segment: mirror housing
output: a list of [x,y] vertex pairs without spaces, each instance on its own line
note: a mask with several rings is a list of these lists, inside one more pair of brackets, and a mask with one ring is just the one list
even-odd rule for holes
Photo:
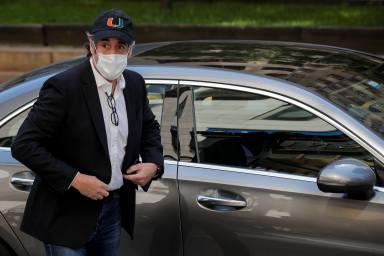
[[351,158],[344,158],[335,161],[323,168],[320,172],[317,179],[317,184],[319,189],[324,192],[339,193],[346,193],[348,197],[353,198],[364,199],[371,198],[374,194],[374,187],[376,183],[376,177],[374,171],[365,163],[359,160]]

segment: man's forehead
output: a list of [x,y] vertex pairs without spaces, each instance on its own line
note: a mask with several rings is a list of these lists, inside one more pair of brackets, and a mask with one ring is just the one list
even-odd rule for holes
[[111,37],[109,38],[104,38],[99,40],[98,42],[116,42],[116,41],[120,44],[129,44],[123,40],[120,39],[115,37]]

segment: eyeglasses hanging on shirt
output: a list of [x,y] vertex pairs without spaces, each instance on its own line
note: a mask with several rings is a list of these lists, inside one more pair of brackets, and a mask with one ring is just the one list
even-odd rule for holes
[[107,97],[108,106],[110,107],[112,112],[111,113],[111,122],[116,126],[118,126],[119,122],[118,113],[117,115],[116,107],[116,103],[114,98],[112,94],[110,96],[106,91],[105,93]]

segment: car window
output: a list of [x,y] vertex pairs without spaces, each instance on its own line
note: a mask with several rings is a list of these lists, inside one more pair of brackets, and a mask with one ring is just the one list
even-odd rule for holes
[[169,87],[169,85],[157,84],[151,84],[149,83],[145,86],[147,86],[147,96],[149,101],[149,105],[157,121],[161,124],[162,116],[162,112],[165,94],[165,93]]
[[286,102],[277,99],[251,93],[217,88],[193,87],[193,91],[195,115],[197,157],[192,160],[200,163],[249,168],[261,168],[273,172],[294,174],[312,177],[316,177],[320,169],[335,160],[344,157],[351,157],[359,159],[374,167],[374,159],[369,152],[340,131],[315,115],[305,110]]
[[14,138],[17,134],[18,131],[24,120],[27,116],[30,110],[30,108],[19,114],[3,125],[0,129],[0,147],[10,147],[12,143]]
[[[27,116],[30,110],[30,108],[19,114],[3,125],[0,129],[0,147],[10,147],[20,127]],[[162,108],[164,99],[165,92],[168,85],[148,84],[147,89],[148,94],[147,96],[149,100],[149,104],[154,114],[157,121],[161,123],[162,112]]]
[[154,114],[156,119],[161,126],[161,142],[163,146],[163,155],[166,160],[177,160],[177,144],[175,139],[177,136],[177,119],[175,115],[176,114],[177,100],[177,89],[175,85],[161,84],[155,84],[147,83],[147,95],[149,100],[149,104],[151,109]]

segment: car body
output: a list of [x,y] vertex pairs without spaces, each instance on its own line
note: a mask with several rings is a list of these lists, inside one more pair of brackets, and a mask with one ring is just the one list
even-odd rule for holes
[[[383,186],[384,156],[383,126],[384,118],[384,60],[376,56],[351,50],[317,45],[281,42],[247,41],[189,41],[144,44],[138,46],[127,68],[140,73],[146,81],[150,106],[161,124],[162,143],[164,147],[165,171],[163,178],[153,182],[148,192],[138,191],[137,196],[135,239],[131,241],[123,231],[120,251],[121,255],[176,255],[326,255],[384,255],[384,190]],[[18,255],[42,255],[42,243],[18,230],[34,174],[12,158],[9,148],[18,129],[38,96],[39,89],[48,78],[85,60],[81,57],[32,72],[0,86],[0,242]]]

